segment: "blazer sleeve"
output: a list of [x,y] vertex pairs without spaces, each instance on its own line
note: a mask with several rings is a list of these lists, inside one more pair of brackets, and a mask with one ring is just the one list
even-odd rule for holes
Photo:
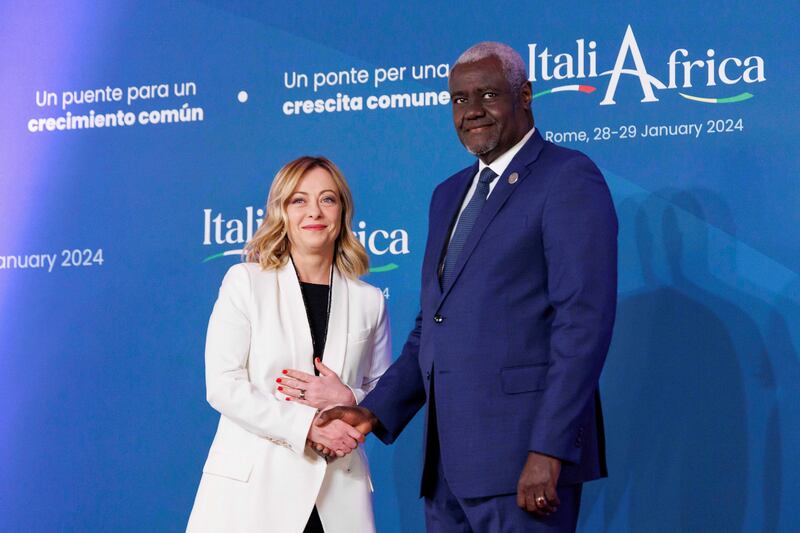
[[380,378],[390,366],[392,361],[392,353],[391,336],[388,312],[385,303],[385,299],[380,290],[375,289],[378,299],[378,310],[372,336],[372,347],[369,355],[370,360],[368,369],[364,376],[360,387],[351,387],[356,403],[360,404],[368,393],[373,390]]
[[361,404],[372,412],[380,420],[380,425],[372,432],[386,444],[391,444],[397,438],[408,423],[425,403],[426,393],[418,359],[422,314],[421,310],[416,319],[415,326],[410,333],[399,358],[386,371],[373,391],[369,393]]
[[297,403],[281,402],[277,397],[265,393],[250,382],[247,367],[251,337],[251,326],[248,309],[251,295],[249,274],[245,265],[239,264],[229,270],[223,281],[209,321],[205,355],[207,400],[213,408],[251,433],[288,448],[297,453],[303,453],[308,431],[316,413],[314,408]]
[[547,273],[548,296],[554,312],[551,332],[549,356],[550,362],[545,387],[530,436],[529,449],[571,462],[579,462],[581,457],[580,445],[585,426],[591,419],[595,392],[611,338],[616,308],[617,270],[617,220],[610,194],[600,171],[585,155],[581,154],[567,161],[551,185],[544,209],[542,227]]

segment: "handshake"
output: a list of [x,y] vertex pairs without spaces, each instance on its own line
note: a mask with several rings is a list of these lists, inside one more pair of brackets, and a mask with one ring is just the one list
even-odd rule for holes
[[282,393],[286,400],[317,408],[319,411],[312,423],[307,436],[307,444],[320,455],[326,459],[345,456],[357,448],[358,443],[363,443],[366,435],[371,432],[377,423],[377,418],[366,408],[355,406],[356,400],[351,389],[344,384],[336,373],[322,363],[321,359],[317,357],[313,362],[319,376],[293,369],[284,369],[276,381],[277,392]]
[[318,413],[312,423],[307,436],[307,444],[319,455],[328,461],[337,457],[343,457],[357,448],[359,443],[363,443],[366,435],[374,429],[378,422],[376,417],[366,408],[355,406],[337,406]]

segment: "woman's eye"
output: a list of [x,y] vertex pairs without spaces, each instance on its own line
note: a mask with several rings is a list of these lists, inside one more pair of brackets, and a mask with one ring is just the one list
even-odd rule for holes
[[330,197],[324,197],[322,201],[325,203],[330,204],[334,204],[336,203],[336,199],[334,197]]
[[305,201],[304,200],[303,198],[294,198],[291,202],[291,204],[299,204]]

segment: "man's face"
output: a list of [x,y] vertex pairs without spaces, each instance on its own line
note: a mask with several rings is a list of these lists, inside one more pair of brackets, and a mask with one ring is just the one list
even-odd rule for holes
[[532,125],[528,114],[531,98],[530,84],[526,83],[518,94],[514,93],[503,71],[502,64],[497,57],[491,56],[476,62],[458,65],[451,73],[449,82],[454,124],[458,137],[467,150],[478,156],[486,163],[490,163],[517,143],[528,131]]

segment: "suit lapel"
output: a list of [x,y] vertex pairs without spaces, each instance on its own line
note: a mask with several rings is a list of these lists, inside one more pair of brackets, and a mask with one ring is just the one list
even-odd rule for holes
[[[446,247],[449,241],[451,230],[464,198],[471,184],[472,179],[477,172],[478,162],[462,171],[453,184],[450,191],[443,194],[445,205],[435,214],[437,221],[431,224],[430,251],[430,259],[433,270],[432,274],[438,278],[438,270],[443,258]],[[434,284],[442,290],[438,281]]]
[[[489,196],[486,203],[478,216],[459,257],[454,267],[454,275],[451,284],[443,288],[440,305],[458,278],[466,263],[475,249],[481,237],[491,222],[511,195],[529,175],[530,171],[527,167],[536,160],[544,144],[543,140],[537,130],[512,160],[502,175],[497,178],[499,181]],[[513,173],[517,173],[517,179],[515,183],[509,183],[508,178]]]
[[292,368],[305,372],[313,374],[313,363],[312,359],[313,349],[310,328],[303,298],[295,268],[290,259],[287,264],[278,270],[279,298],[280,314],[287,331],[291,352]]
[[323,363],[337,374],[341,376],[345,361],[345,355],[347,344],[347,339],[349,308],[348,283],[345,277],[334,266],[331,300],[331,305],[327,335],[323,356]]
[[[292,356],[293,368],[313,375],[313,346],[308,318],[299,282],[293,263],[289,260],[287,265],[278,270],[281,316],[287,330]],[[324,364],[340,376],[344,364],[348,323],[348,288],[347,281],[334,266],[329,322],[323,358]]]

